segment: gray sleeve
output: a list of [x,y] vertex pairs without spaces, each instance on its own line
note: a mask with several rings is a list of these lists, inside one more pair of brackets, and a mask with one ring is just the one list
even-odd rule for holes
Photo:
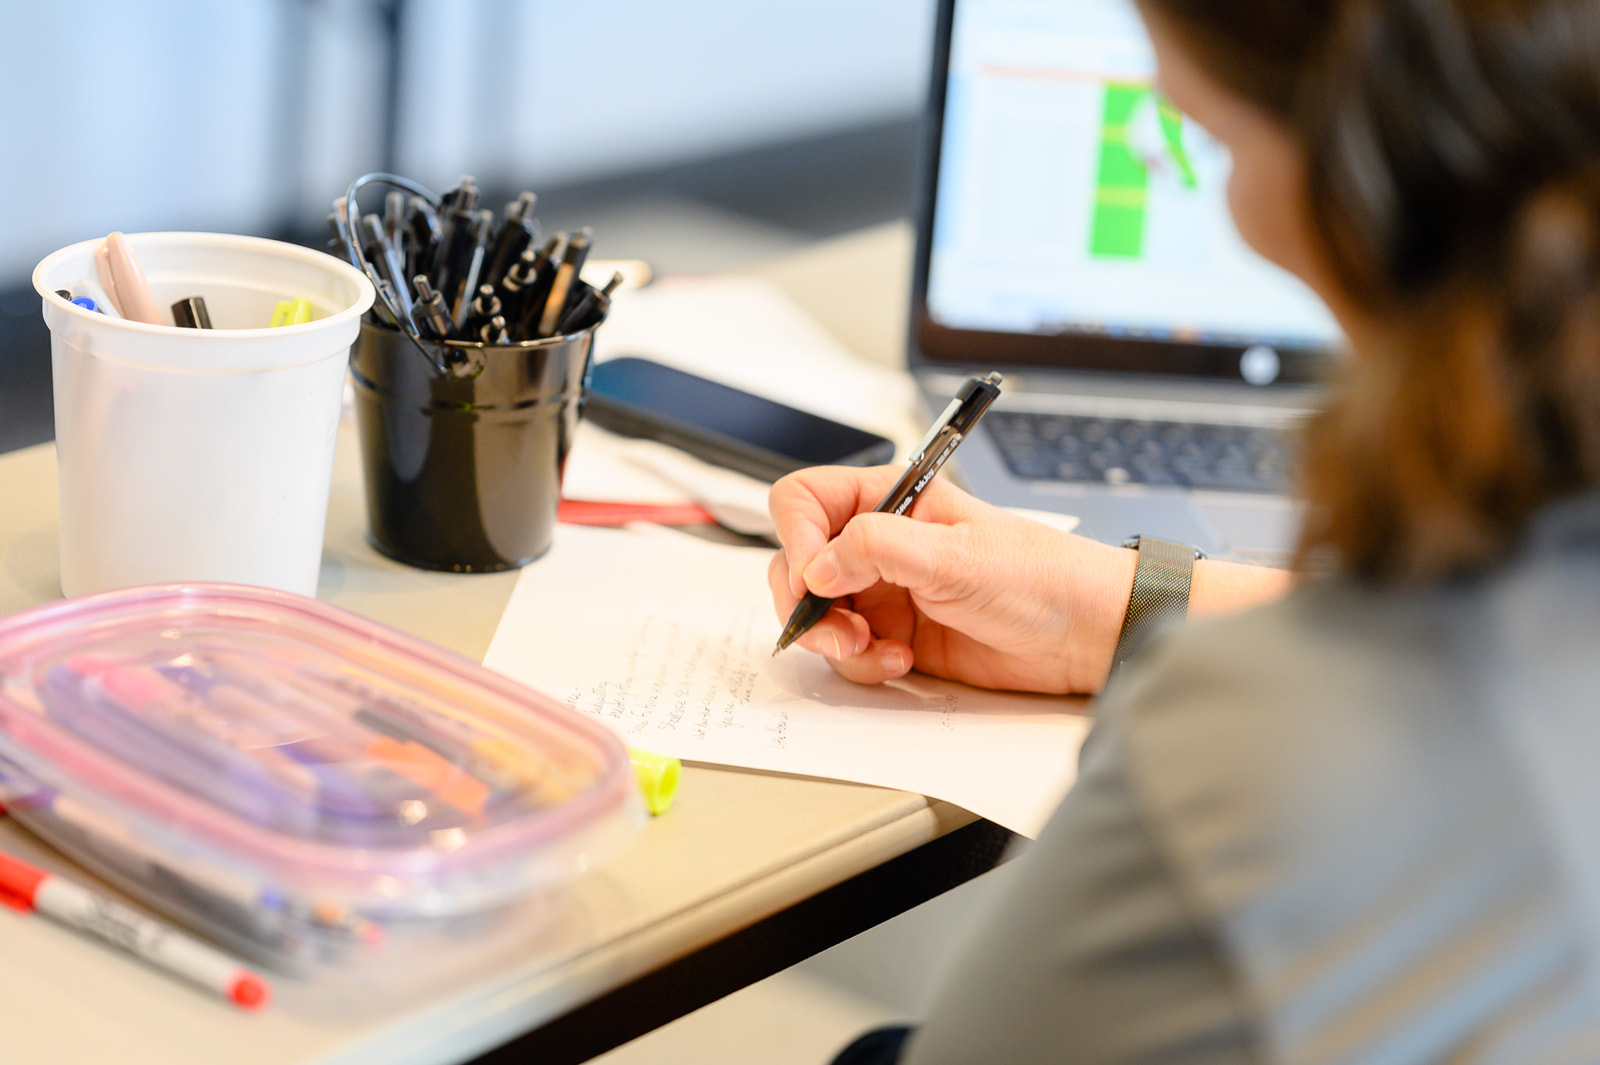
[[1036,842],[1021,857],[1008,888],[969,932],[904,1059],[906,1065],[1009,1063],[1238,1065],[1251,1060],[1248,1036],[1224,962],[1194,924],[1151,839],[1129,783],[1124,747],[1112,726],[1102,718],[1085,749],[1077,784]]

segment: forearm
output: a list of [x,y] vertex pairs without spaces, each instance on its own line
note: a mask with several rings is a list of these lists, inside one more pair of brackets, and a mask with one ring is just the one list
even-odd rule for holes
[[1270,567],[1210,559],[1204,559],[1196,563],[1192,580],[1189,617],[1215,616],[1236,612],[1275,600],[1286,594],[1292,585],[1293,578],[1289,571]]

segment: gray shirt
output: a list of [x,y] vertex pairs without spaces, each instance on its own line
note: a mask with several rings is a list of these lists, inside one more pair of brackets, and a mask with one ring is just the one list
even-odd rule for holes
[[1006,896],[965,936],[952,973],[904,1059],[911,1065],[955,1063],[1457,1063],[1523,1065],[1600,1062],[1600,497],[1567,502],[1542,516],[1515,559],[1488,577],[1448,587],[1386,592],[1333,581],[1311,583],[1281,602],[1234,618],[1190,627],[1152,645],[1102,699],[1073,792],[1025,855]]

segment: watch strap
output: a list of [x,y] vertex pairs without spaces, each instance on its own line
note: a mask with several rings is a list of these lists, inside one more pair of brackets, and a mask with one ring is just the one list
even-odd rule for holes
[[1127,660],[1133,657],[1154,632],[1169,622],[1186,618],[1195,561],[1204,557],[1204,553],[1192,546],[1147,536],[1135,536],[1124,545],[1136,549],[1138,557],[1130,595],[1114,655],[1111,673],[1115,674]]

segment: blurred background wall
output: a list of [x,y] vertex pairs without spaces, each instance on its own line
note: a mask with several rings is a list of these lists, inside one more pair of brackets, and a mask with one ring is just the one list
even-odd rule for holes
[[487,191],[579,189],[596,182],[635,178],[738,153],[906,123],[920,108],[933,11],[931,0],[810,0],[806,4],[726,0],[87,0],[69,7],[5,0],[0,49],[0,91],[11,104],[0,115],[5,164],[0,176],[0,279],[23,278],[48,250],[115,229],[194,228],[279,235],[320,226],[332,199],[360,172],[390,168],[442,191],[470,172]]
[[523,188],[537,192],[545,232],[593,224],[597,257],[645,257],[662,271],[727,271],[849,229],[904,216],[909,210],[935,0],[436,0],[88,0],[72,5],[0,0],[0,287],[0,451],[52,438],[48,338],[28,276],[44,254],[116,230],[188,229],[254,234],[322,247],[330,204],[361,173],[388,169],[442,192],[470,173],[497,214]]

